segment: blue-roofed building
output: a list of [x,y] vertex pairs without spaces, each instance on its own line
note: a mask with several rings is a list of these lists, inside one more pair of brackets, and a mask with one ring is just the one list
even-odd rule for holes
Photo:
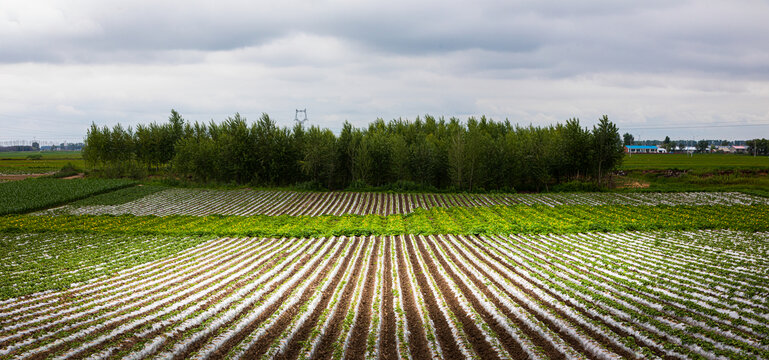
[[658,146],[640,145],[625,145],[625,152],[631,154],[655,153],[667,152],[665,150],[657,147]]

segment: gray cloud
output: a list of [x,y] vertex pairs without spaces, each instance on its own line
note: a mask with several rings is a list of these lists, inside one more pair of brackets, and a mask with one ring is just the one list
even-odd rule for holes
[[[0,10],[0,126],[19,134],[19,125],[5,125],[19,118],[56,127],[87,126],[91,121],[135,123],[164,119],[170,107],[177,107],[194,120],[220,119],[237,111],[254,114],[271,113],[290,124],[293,108],[307,106],[319,124],[335,128],[345,119],[363,124],[377,117],[391,118],[429,113],[451,116],[486,114],[524,123],[547,123],[575,116],[591,120],[606,112],[622,125],[640,127],[673,122],[698,125],[718,122],[769,123],[769,54],[769,3],[762,1],[583,1],[575,3],[532,1],[391,1],[387,2],[319,1],[247,2],[134,1],[118,3],[88,0],[9,1]],[[752,135],[754,129],[734,133]]]

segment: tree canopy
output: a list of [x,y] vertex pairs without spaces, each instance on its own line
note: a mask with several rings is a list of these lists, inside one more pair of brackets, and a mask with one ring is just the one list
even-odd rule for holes
[[509,121],[499,122],[482,117],[472,117],[463,122],[456,118],[419,117],[412,121],[399,119],[386,122],[379,118],[366,128],[356,128],[346,121],[339,134],[314,126],[307,128],[297,125],[292,128],[279,127],[265,113],[255,122],[249,122],[238,113],[219,123],[186,122],[175,110],[166,122],[126,128],[120,125],[111,128],[92,125],[87,134],[83,156],[89,166],[96,169],[116,169],[113,173],[139,169],[145,172],[166,171],[174,175],[201,181],[281,186],[305,183],[319,188],[338,189],[354,186],[381,186],[396,184],[465,191],[488,190],[543,190],[552,185],[576,179],[602,179],[620,164],[623,154],[622,141],[616,126],[604,115],[592,130],[581,126],[578,119],[568,119],[566,123],[543,127],[512,125]]

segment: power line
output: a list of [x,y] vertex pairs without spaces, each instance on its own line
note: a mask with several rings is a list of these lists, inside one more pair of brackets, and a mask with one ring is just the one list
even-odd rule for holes
[[763,124],[744,124],[722,125],[710,125],[688,126],[678,126],[644,127],[628,127],[620,126],[620,128],[625,129],[639,130],[654,129],[689,129],[712,128],[740,127],[768,126],[769,126],[769,123],[765,123]]

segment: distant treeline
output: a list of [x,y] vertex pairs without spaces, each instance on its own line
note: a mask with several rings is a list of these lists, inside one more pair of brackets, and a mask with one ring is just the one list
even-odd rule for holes
[[761,138],[763,139],[759,139],[749,140],[746,142],[748,147],[748,153],[755,155],[769,155],[769,139]]
[[395,120],[388,122],[377,120],[364,129],[357,128],[346,122],[339,135],[315,126],[306,129],[298,125],[292,128],[280,127],[265,114],[253,124],[237,114],[220,123],[187,122],[173,109],[168,123],[140,125],[133,129],[118,125],[113,128],[90,126],[82,155],[90,167],[122,177],[137,172],[167,171],[171,174],[196,180],[272,186],[297,185],[333,189],[389,186],[463,190],[544,190],[552,185],[576,179],[599,182],[622,162],[623,148],[617,127],[604,115],[592,130],[580,126],[578,119],[570,119],[564,124],[542,127],[512,125],[509,121],[497,122],[484,118],[470,118],[464,123],[455,118],[447,120],[428,116],[411,121]]

